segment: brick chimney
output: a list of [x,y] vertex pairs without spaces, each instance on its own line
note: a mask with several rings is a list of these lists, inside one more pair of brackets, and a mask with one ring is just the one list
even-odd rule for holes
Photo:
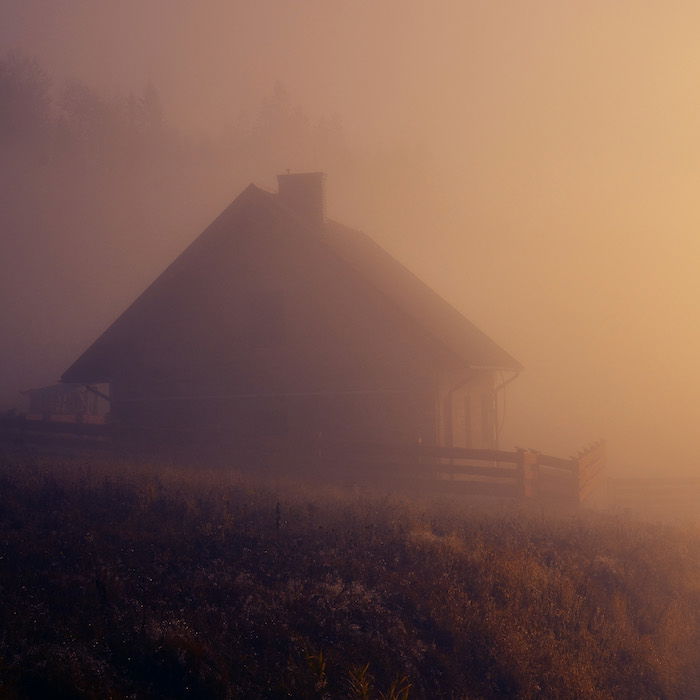
[[283,204],[296,212],[314,226],[321,226],[325,220],[325,196],[324,192],[325,172],[311,172],[309,173],[290,173],[278,175],[278,197]]

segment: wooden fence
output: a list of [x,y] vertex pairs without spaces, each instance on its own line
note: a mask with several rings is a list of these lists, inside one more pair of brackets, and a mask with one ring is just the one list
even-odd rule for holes
[[6,439],[11,438],[21,439],[41,435],[57,435],[106,439],[110,437],[110,426],[106,424],[105,417],[83,414],[19,414],[17,415],[6,415],[0,419],[0,435]]
[[[600,485],[605,467],[605,444],[601,441],[593,444],[572,458],[564,459],[529,449],[517,449],[513,451],[420,445],[387,445],[372,443],[318,441],[291,444],[287,439],[276,443],[248,444],[240,449],[241,460],[252,465],[277,463],[281,468],[316,467],[320,475],[331,471],[348,476],[356,481],[396,483],[407,480],[431,490],[482,496],[539,500],[581,504]],[[108,443],[118,434],[118,426],[108,425],[91,420],[41,419],[37,417],[14,416],[0,421],[0,435],[22,440],[54,435]],[[172,442],[172,433],[149,435],[146,443],[166,445]],[[207,441],[215,453],[219,441]]]
[[416,481],[429,488],[452,493],[508,498],[535,499],[580,505],[601,485],[606,463],[604,441],[598,441],[571,458],[565,459],[526,449],[519,449],[512,451],[419,445],[397,446],[352,443],[319,445],[319,456],[327,463],[346,462],[355,474],[363,475],[368,473],[391,480],[400,477]]

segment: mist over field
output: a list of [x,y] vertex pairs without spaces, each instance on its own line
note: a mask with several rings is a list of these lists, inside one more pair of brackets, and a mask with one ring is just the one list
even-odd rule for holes
[[328,174],[327,210],[332,218],[364,230],[522,363],[526,371],[507,388],[501,445],[530,447],[566,456],[596,437],[608,438],[610,468],[619,473],[697,475],[696,421],[700,415],[698,303],[700,299],[698,210],[700,9],[695,2],[452,2],[254,2],[161,0],[109,2],[5,0],[0,15],[0,406],[11,407],[22,389],[51,383],[250,181],[272,189],[278,172],[320,170]]
[[699,232],[700,5],[689,0],[529,0],[385,0],[5,0],[0,3],[0,593],[0,697],[383,698],[699,698],[700,694],[700,476],[695,436],[700,411]]

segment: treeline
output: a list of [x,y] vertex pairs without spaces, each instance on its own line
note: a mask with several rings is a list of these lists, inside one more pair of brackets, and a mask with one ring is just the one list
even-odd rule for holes
[[24,165],[24,175],[34,167],[43,166],[106,169],[123,166],[154,153],[154,146],[163,147],[166,133],[164,115],[157,90],[151,84],[141,93],[111,100],[81,82],[69,82],[57,90],[53,90],[52,81],[46,71],[35,61],[11,52],[0,61],[0,92],[3,110],[0,114],[0,144],[9,158],[4,160],[5,169]]
[[21,166],[25,169],[35,167],[73,167],[76,175],[83,169],[108,173],[115,177],[145,163],[175,157],[180,158],[183,166],[202,159],[228,159],[240,169],[248,168],[253,162],[279,167],[279,161],[288,161],[295,167],[308,167],[313,162],[335,161],[345,147],[339,117],[312,119],[296,106],[284,86],[278,82],[249,118],[242,116],[216,139],[200,139],[184,135],[172,127],[171,121],[163,106],[157,87],[150,82],[141,89],[123,95],[109,96],[81,82],[71,80],[62,85],[56,85],[47,70],[35,60],[17,53],[9,53],[0,59],[0,146],[4,152],[3,169]]

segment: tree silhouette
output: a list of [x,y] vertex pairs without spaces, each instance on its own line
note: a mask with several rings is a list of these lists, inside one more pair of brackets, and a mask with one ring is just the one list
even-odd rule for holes
[[36,61],[11,51],[0,62],[0,143],[7,152],[26,148],[31,145],[33,151],[38,146],[43,145],[47,136],[51,120],[51,100],[49,90],[51,82],[48,76]]

